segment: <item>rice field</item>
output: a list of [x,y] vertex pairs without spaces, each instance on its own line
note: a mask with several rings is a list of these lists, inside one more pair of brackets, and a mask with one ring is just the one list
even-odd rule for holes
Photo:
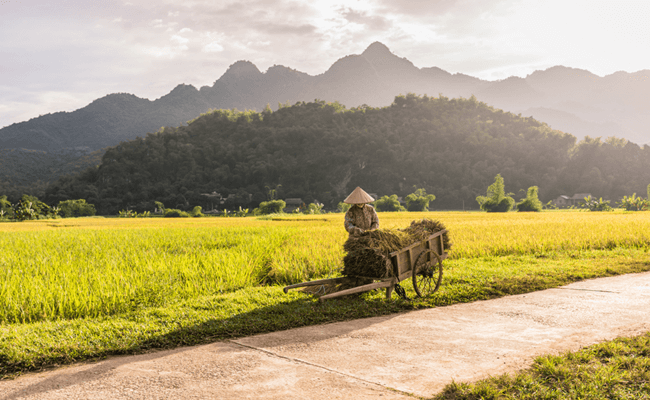
[[[285,284],[338,275],[344,255],[342,245],[346,239],[342,214],[329,214],[321,216],[290,216],[262,219],[251,218],[147,219],[87,218],[50,220],[0,224],[0,323],[16,323],[94,317],[116,314],[144,306],[160,306],[200,296],[222,293],[264,284]],[[450,231],[453,244],[450,260],[457,260],[532,254],[577,253],[587,250],[623,248],[650,248],[650,213],[616,212],[610,213],[558,212],[490,214],[475,212],[432,212],[428,213],[379,213],[381,228],[403,228],[413,220],[425,217],[442,221]]]

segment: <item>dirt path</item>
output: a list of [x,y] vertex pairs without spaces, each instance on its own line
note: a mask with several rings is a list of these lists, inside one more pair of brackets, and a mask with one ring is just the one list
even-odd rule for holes
[[453,380],[470,381],[527,367],[535,356],[572,350],[601,341],[650,331],[650,272],[584,281],[556,289],[486,301],[298,329],[137,356],[117,357],[97,363],[76,365],[42,373],[26,375],[15,380],[0,382],[0,400],[19,399],[282,399],[401,399],[432,396]]

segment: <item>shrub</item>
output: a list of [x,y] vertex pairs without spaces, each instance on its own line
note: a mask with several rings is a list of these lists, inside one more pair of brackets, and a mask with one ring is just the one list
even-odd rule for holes
[[181,217],[191,217],[189,216],[191,215],[186,212],[176,209],[165,209],[164,216],[164,217],[168,218]]
[[7,200],[7,195],[2,195],[4,196],[0,196],[0,218],[7,217],[9,217],[13,215],[13,211],[11,203]]
[[337,206],[337,211],[345,213],[350,209],[351,205],[343,202],[339,202]]
[[636,193],[632,193],[634,194],[630,197],[624,196],[621,201],[617,203],[620,207],[624,208],[628,211],[635,211],[648,210],[650,207],[650,201],[642,198],[643,197],[636,197]]
[[324,205],[319,203],[311,203],[304,209],[304,214],[320,214],[322,213],[322,209]]
[[64,217],[68,218],[72,217],[93,216],[97,213],[94,205],[87,203],[85,199],[80,199],[76,200],[67,200],[58,202],[59,213]]
[[515,204],[515,200],[511,197],[510,198],[511,193],[505,194],[504,185],[504,181],[500,174],[497,174],[494,183],[487,188],[487,196],[478,196],[476,199],[479,204],[481,209],[488,212],[506,212],[511,210]]
[[265,214],[282,213],[284,208],[286,207],[286,203],[282,200],[269,200],[271,201],[261,202],[259,208],[261,214]]
[[195,206],[191,212],[189,214],[193,217],[202,217],[206,216],[202,213],[202,207],[200,206]]
[[601,198],[597,199],[591,197],[593,196],[589,196],[583,199],[585,200],[580,204],[581,208],[586,208],[592,211],[611,211],[614,209],[610,205],[610,200],[605,201]]
[[526,198],[521,201],[522,202],[517,203],[517,210],[521,212],[537,212],[541,211],[543,206],[541,202],[538,197],[538,186],[533,186],[528,189]]
[[377,211],[407,211],[399,202],[397,195],[394,194],[390,196],[386,195],[377,200],[373,203]]
[[425,189],[422,188],[418,189],[416,188],[415,192],[408,195],[405,198],[407,206],[406,209],[409,211],[429,211],[428,208],[430,202],[435,200],[435,195],[431,194],[427,194]]

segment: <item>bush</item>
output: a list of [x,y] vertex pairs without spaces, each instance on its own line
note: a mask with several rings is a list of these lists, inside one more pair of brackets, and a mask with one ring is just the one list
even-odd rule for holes
[[202,207],[200,206],[195,206],[191,212],[189,214],[193,217],[202,217],[206,216],[202,213]]
[[397,195],[394,194],[390,196],[386,195],[377,200],[373,203],[377,211],[407,211],[399,202]]
[[168,218],[181,217],[191,217],[189,216],[191,215],[186,212],[176,209],[165,209],[164,216],[164,217]]
[[515,200],[510,196],[512,193],[506,195],[504,189],[504,181],[500,174],[497,174],[494,183],[487,188],[487,196],[478,196],[476,199],[479,204],[481,209],[487,212],[506,212],[511,210],[515,204]]
[[415,192],[407,195],[405,200],[407,205],[406,209],[409,211],[429,211],[428,208],[430,202],[435,200],[435,195],[431,194],[427,194],[425,189],[422,188],[418,189],[416,188]]
[[533,186],[528,188],[527,195],[525,199],[524,199],[516,205],[518,212],[539,212],[542,210],[543,206],[541,202],[538,197],[538,186]]
[[320,214],[322,213],[322,209],[324,205],[319,203],[311,203],[304,209],[304,214]]
[[269,200],[271,201],[261,202],[259,206],[259,212],[262,214],[267,214],[282,213],[284,208],[286,207],[286,203],[282,200]]
[[7,200],[7,195],[2,195],[4,196],[0,196],[0,218],[7,218],[13,215],[13,211],[11,203]]
[[581,208],[586,208],[592,211],[611,211],[614,209],[610,205],[610,200],[605,201],[601,198],[597,199],[591,197],[593,196],[589,196],[583,200],[585,201],[580,204]]
[[337,206],[337,211],[340,212],[345,213],[349,210],[352,205],[343,202],[339,202]]
[[96,215],[96,210],[94,205],[87,203],[85,199],[79,199],[77,200],[71,200],[59,201],[58,206],[60,215],[67,218],[73,217],[92,216]]
[[628,211],[642,211],[640,210],[647,211],[650,207],[650,201],[642,198],[643,197],[637,197],[635,192],[631,197],[624,196],[618,204],[620,207],[624,208]]

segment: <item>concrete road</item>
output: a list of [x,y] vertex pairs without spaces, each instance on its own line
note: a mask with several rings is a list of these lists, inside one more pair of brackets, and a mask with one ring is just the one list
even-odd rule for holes
[[101,362],[75,365],[41,373],[28,374],[12,381],[0,381],[0,400],[19,399],[355,399],[406,399],[416,397],[431,397],[452,381],[471,381],[528,367],[535,356],[574,350],[598,342],[650,331],[650,272],[584,281],[555,289],[498,299],[345,322],[302,328],[222,342],[136,356],[115,357]]

